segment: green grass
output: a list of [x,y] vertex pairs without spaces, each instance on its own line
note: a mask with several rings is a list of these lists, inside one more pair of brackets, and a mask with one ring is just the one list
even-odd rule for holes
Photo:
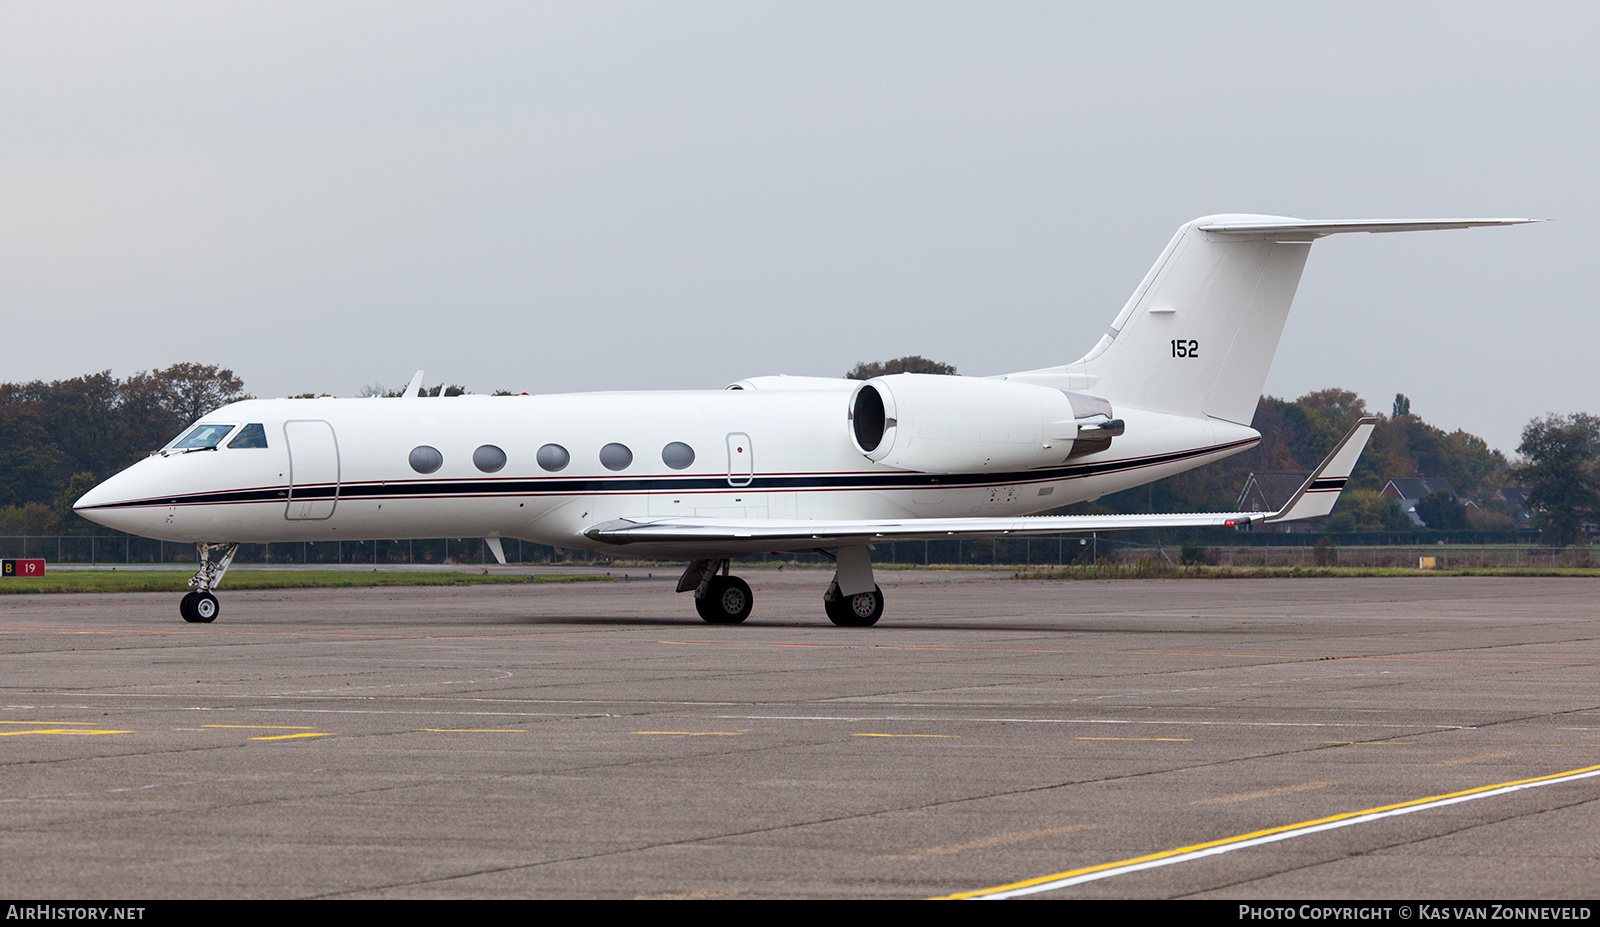
[[[218,589],[225,590],[402,586],[449,586],[493,584],[560,583],[610,580],[607,576],[570,574],[515,575],[456,572],[339,571],[331,570],[229,570]],[[115,570],[57,570],[40,577],[13,577],[0,579],[0,594],[49,593],[184,592],[195,571]]]

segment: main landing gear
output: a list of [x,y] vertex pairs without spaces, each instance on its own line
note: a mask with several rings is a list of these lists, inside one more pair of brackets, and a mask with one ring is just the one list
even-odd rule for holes
[[743,622],[750,615],[753,605],[753,595],[748,583],[737,577],[724,575],[712,577],[705,596],[698,596],[695,601],[697,611],[705,622],[717,624],[734,624]]
[[[835,553],[818,550],[836,562],[836,572],[823,598],[824,612],[832,623],[841,627],[869,627],[877,623],[884,611],[884,594],[874,580],[867,547],[842,548]],[[715,624],[735,624],[743,622],[752,612],[753,594],[747,582],[729,574],[729,559],[697,559],[688,564],[677,585],[677,593],[694,591],[696,611],[705,622]]]
[[834,581],[824,596],[824,610],[831,623],[841,627],[869,627],[877,623],[884,610],[884,595],[876,583],[871,591],[858,593],[852,596],[846,596],[840,593],[837,581]]
[[696,611],[705,622],[715,624],[735,624],[743,622],[750,615],[753,605],[753,593],[745,580],[728,575],[729,559],[700,559],[690,563],[680,578],[676,592],[694,591]]
[[[195,591],[186,594],[180,602],[180,614],[187,623],[210,623],[220,614],[220,604],[211,590],[220,583],[239,547],[238,543],[196,543],[201,565],[195,576],[187,582]],[[220,552],[218,559],[211,558],[212,552]]]
[[[839,627],[869,627],[876,624],[884,611],[884,597],[881,589],[874,581],[868,547],[839,548],[832,556],[836,565],[835,576],[824,596],[824,610],[831,622]],[[818,551],[826,556],[831,556],[825,551]]]

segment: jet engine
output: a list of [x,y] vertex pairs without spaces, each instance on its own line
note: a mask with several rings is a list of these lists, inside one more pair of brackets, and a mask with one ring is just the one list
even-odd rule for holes
[[870,460],[905,470],[958,473],[1015,470],[1057,465],[1069,459],[1108,449],[1112,438],[1123,433],[1123,422],[1112,418],[1112,408],[1108,401],[1078,393],[1001,380],[918,374],[897,374],[866,380],[852,394],[848,403],[849,437],[856,449]]

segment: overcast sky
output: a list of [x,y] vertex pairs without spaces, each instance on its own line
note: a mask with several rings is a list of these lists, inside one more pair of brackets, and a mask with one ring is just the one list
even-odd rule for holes
[[1266,391],[1287,398],[1331,385],[1356,390],[1379,412],[1401,391],[1428,422],[1474,432],[1509,454],[1534,415],[1600,410],[1595,368],[1600,144],[1600,8],[1592,4],[996,3],[685,3],[37,3],[2,0],[0,17],[0,380],[58,379],[109,368],[118,376],[189,360],[232,367],[258,396],[403,385],[415,369],[478,392],[711,387],[766,373],[840,376],[856,362],[920,353],[978,376],[1069,362],[1093,345],[1181,222],[1210,213],[1254,212],[1314,218],[1533,216],[1556,220],[1532,227],[1327,238],[1314,246]]

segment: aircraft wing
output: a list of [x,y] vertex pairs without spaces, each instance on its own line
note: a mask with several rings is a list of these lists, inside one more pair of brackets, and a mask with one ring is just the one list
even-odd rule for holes
[[803,520],[670,517],[636,517],[612,519],[589,527],[583,533],[592,540],[619,545],[641,543],[654,545],[715,546],[746,543],[767,549],[805,549],[860,545],[879,541],[936,540],[1091,532],[1145,528],[1238,526],[1316,517],[1330,513],[1378,419],[1370,417],[1362,418],[1279,511],[1174,514],[878,519]]
[[1215,526],[1240,525],[1263,520],[1266,513],[1208,513],[1169,515],[1042,516],[1007,518],[939,518],[892,520],[780,520],[677,517],[621,518],[597,524],[583,532],[591,539],[619,545],[639,543],[692,545],[696,542],[761,542],[760,546],[776,549],[796,547],[804,549],[900,540],[940,540],[1086,532],[1146,527]]

